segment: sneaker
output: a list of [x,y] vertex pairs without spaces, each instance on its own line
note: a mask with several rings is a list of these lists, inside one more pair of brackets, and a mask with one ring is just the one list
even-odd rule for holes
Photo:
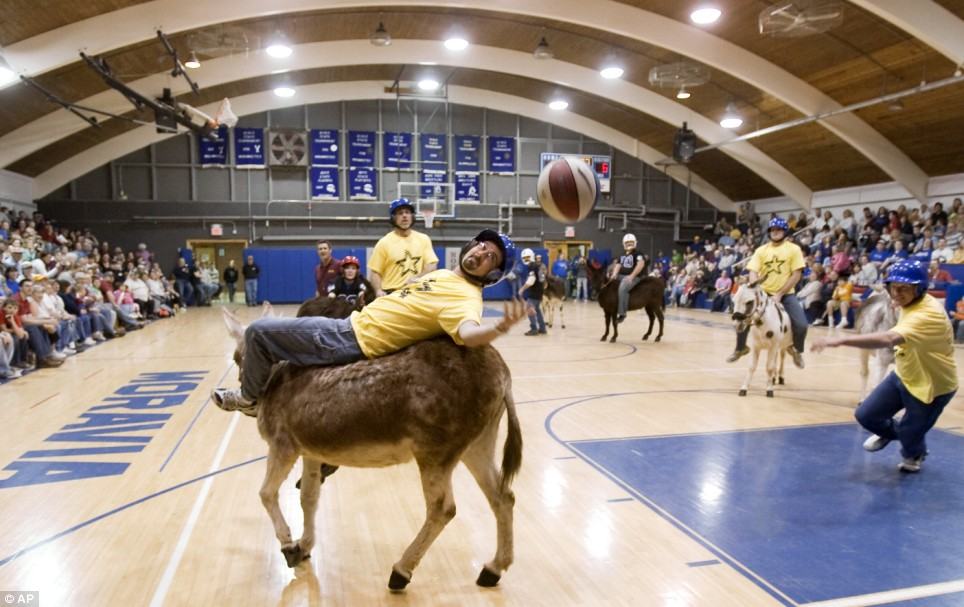
[[812,326],[816,327],[817,326],[821,326],[824,324],[824,320],[821,318],[814,320],[811,325]]
[[904,457],[898,465],[898,471],[906,473],[918,473],[921,469],[922,464],[927,454],[923,454],[914,458],[910,458]]
[[731,363],[735,362],[744,356],[750,353],[750,349],[747,347],[743,347],[745,348],[735,350],[728,358],[727,356],[726,362]]
[[615,319],[617,324],[619,324],[625,321],[627,316],[624,314],[619,314]]
[[801,369],[805,367],[804,361],[802,355],[794,346],[787,347],[787,353],[790,355],[795,366]]
[[257,417],[257,401],[246,399],[242,394],[240,389],[233,389],[217,388],[212,391],[211,396],[217,406],[223,410],[228,411],[240,411],[244,414],[253,417]]
[[846,329],[850,328],[849,324],[845,321],[841,321],[837,326],[838,329]]
[[99,331],[92,333],[92,338],[97,342],[102,342],[106,340],[106,339],[103,333]]
[[8,371],[7,371],[4,378],[9,380],[18,378],[22,376],[22,370],[12,368]]
[[48,357],[40,360],[38,364],[39,368],[53,368],[61,366],[65,361],[61,358],[57,358],[52,355]]
[[60,353],[62,352],[53,351],[48,358],[51,359],[62,361],[67,358],[66,354]]
[[863,449],[869,452],[875,452],[880,450],[887,446],[891,441],[893,439],[890,439],[875,435],[871,435],[863,444]]
[[92,346],[96,344],[96,341],[92,338],[94,337],[88,337],[81,343],[85,346]]
[[545,335],[547,334],[547,330],[543,329],[536,332],[540,335]]
[[534,336],[539,334],[538,331],[530,329],[530,330],[523,334],[526,336]]

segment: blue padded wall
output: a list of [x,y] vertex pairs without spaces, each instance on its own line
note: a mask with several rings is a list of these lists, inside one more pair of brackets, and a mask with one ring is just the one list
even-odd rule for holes
[[[314,268],[318,265],[318,257],[315,248],[247,248],[243,255],[252,255],[261,272],[258,287],[258,302],[269,301],[273,303],[300,303],[315,296]],[[340,259],[349,254],[358,257],[362,265],[361,272],[367,272],[367,257],[365,248],[335,248],[332,253],[335,258]]]

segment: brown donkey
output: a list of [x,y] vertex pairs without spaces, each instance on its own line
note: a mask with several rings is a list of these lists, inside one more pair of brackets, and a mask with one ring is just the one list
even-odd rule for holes
[[[476,480],[495,515],[497,526],[497,548],[494,558],[483,566],[476,583],[481,586],[494,586],[513,561],[513,494],[509,487],[522,462],[522,436],[512,397],[510,372],[497,350],[490,346],[474,348],[459,347],[447,336],[424,341],[385,357],[331,367],[300,367],[284,364],[277,366],[263,397],[259,399],[258,428],[269,448],[266,473],[259,495],[269,515],[289,568],[308,558],[315,541],[314,521],[321,488],[321,463],[358,467],[385,467],[415,459],[420,472],[427,519],[410,545],[393,567],[388,585],[391,590],[403,590],[431,544],[456,513],[451,477],[457,462],[462,461]],[[278,503],[278,491],[298,458],[302,458],[301,502],[304,519],[304,534],[294,542]],[[243,325],[225,309],[225,323],[238,344],[235,360],[243,358]],[[500,471],[495,465],[496,440],[503,412],[508,416],[508,429]]]

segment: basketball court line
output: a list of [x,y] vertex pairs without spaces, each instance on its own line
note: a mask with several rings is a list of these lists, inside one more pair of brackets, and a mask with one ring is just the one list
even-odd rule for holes
[[218,468],[229,444],[242,413],[236,412],[233,417],[223,437],[205,480],[197,497],[176,545],[150,603],[150,607],[159,607],[163,604],[192,534],[208,496],[213,480],[213,474]]
[[[580,373],[566,373],[567,378],[577,377],[653,375],[682,374],[693,373],[697,371],[702,373],[711,372],[717,372],[738,371],[745,374],[746,369],[741,367],[729,366],[727,367],[708,368],[698,367],[687,369],[658,370],[640,371],[615,371]],[[538,375],[513,375],[513,380],[522,379],[551,378],[558,379],[559,374],[540,374]],[[821,364],[811,365],[807,368],[835,368],[847,365],[840,363],[833,364]]]
[[[210,393],[191,421],[163,463],[158,472],[162,472],[174,455],[183,441],[193,428],[195,423],[210,401],[211,398]],[[231,362],[216,384],[219,388],[228,372],[234,367],[234,362]]]
[[944,595],[964,591],[964,580],[954,580],[954,581],[904,588],[876,593],[839,598],[823,601],[800,604],[800,607],[867,607],[875,605],[882,605],[897,602]]

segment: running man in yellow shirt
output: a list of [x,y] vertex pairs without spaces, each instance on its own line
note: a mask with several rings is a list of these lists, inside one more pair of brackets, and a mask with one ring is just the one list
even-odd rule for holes
[[[892,299],[901,308],[898,323],[890,330],[871,334],[817,339],[812,347],[814,352],[843,345],[871,349],[895,347],[896,368],[861,404],[855,413],[856,420],[873,434],[863,445],[865,450],[873,452],[882,449],[895,439],[900,441],[902,460],[897,468],[902,472],[915,473],[919,471],[927,453],[925,437],[957,391],[958,384],[951,326],[946,313],[938,301],[927,293],[927,271],[917,260],[903,260],[890,267],[886,280]],[[905,414],[898,420],[893,417],[903,408]]]
[[389,219],[394,229],[376,243],[371,258],[368,262],[369,278],[377,296],[381,297],[414,282],[422,276],[436,270],[439,261],[433,250],[431,239],[426,235],[412,229],[415,218],[415,208],[407,198],[400,198],[390,202]]
[[483,230],[461,250],[459,267],[434,271],[385,297],[380,297],[346,319],[319,317],[282,318],[266,317],[251,323],[245,331],[241,389],[230,390],[218,388],[211,392],[217,406],[228,411],[240,410],[247,415],[257,416],[257,400],[262,394],[274,364],[284,360],[299,366],[325,366],[345,364],[366,358],[374,358],[393,353],[419,341],[448,333],[456,344],[471,347],[483,346],[505,333],[527,313],[524,302],[513,300],[505,304],[503,319],[492,325],[482,325],[482,289],[501,280],[515,260],[515,246],[507,236],[491,230]]
[[[798,245],[787,240],[789,225],[785,219],[775,216],[769,221],[768,230],[770,241],[756,249],[746,267],[749,272],[749,282],[753,283],[763,276],[762,289],[777,302],[782,304],[790,319],[794,345],[787,349],[797,367],[804,368],[804,362],[802,357],[808,326],[804,310],[795,293],[795,288],[801,277],[805,262],[802,251]],[[749,328],[737,334],[736,350],[725,360],[728,362],[734,362],[751,351],[746,345]]]

